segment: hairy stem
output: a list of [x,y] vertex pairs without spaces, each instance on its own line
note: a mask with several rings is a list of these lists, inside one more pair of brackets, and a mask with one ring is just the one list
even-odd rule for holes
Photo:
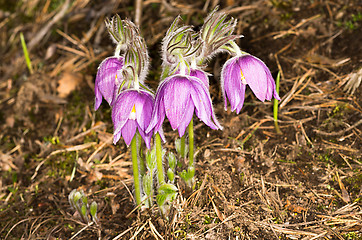
[[140,134],[136,134],[137,138],[137,147],[138,151],[139,161],[140,166],[139,167],[140,171],[140,175],[143,176],[145,174],[146,170],[142,148],[142,136]]
[[192,117],[188,127],[189,141],[189,167],[193,166],[194,162],[194,136],[193,123],[193,119]]
[[135,197],[136,203],[138,206],[141,202],[141,191],[140,178],[138,162],[138,157],[137,138],[137,133],[133,138],[131,142],[131,151],[132,159],[133,173],[134,179],[135,193]]
[[[276,134],[280,134],[282,133],[279,127],[278,122],[278,100],[274,98],[273,111],[274,123],[276,132],[278,133]],[[279,93],[279,89],[280,77],[280,73],[279,71],[276,79],[276,91],[278,95]]]
[[160,133],[156,133],[155,139],[156,145],[156,159],[157,177],[159,185],[160,186],[164,184],[165,182],[163,167],[162,156],[162,151],[161,138],[159,134]]
[[186,155],[185,150],[186,147],[185,144],[186,146],[185,141],[185,133],[181,138],[181,144],[180,148],[181,156],[182,159],[185,159]]

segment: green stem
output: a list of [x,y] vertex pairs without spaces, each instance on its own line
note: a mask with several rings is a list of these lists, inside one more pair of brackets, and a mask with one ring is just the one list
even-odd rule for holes
[[185,144],[186,146],[185,141],[185,133],[181,138],[181,144],[180,148],[181,156],[182,159],[185,159],[186,155],[185,150],[186,147]]
[[232,40],[230,41],[229,42],[232,47],[232,48],[236,54],[237,56],[241,56],[242,54],[242,52],[239,46]]
[[[274,99],[273,109],[273,113],[275,129],[277,133],[277,134],[281,134],[282,133],[279,127],[278,122],[278,100],[276,99]],[[276,79],[276,91],[278,95],[279,93],[279,87],[280,77],[280,73],[279,71]]]
[[139,156],[139,160],[140,166],[139,165],[140,171],[141,176],[143,176],[145,174],[146,168],[145,166],[142,146],[142,136],[140,134],[136,134],[137,138],[137,147]]
[[161,76],[161,80],[163,80],[168,77],[170,70],[170,68],[167,64],[163,69]]
[[138,206],[141,202],[141,190],[140,179],[138,161],[138,156],[137,139],[137,135],[135,135],[132,140],[131,143],[131,152],[132,158],[133,174],[134,178],[135,194],[136,203]]
[[31,74],[33,74],[33,70],[31,62],[28,51],[26,43],[22,32],[21,31],[20,36],[21,43],[23,50],[24,56],[26,63],[27,66],[30,73]]
[[163,168],[162,155],[162,151],[161,138],[159,134],[160,133],[156,133],[155,139],[156,143],[156,159],[157,175],[159,186],[159,187],[165,183],[164,173]]
[[189,141],[189,167],[193,166],[194,162],[194,136],[193,123],[193,119],[192,117],[188,127]]

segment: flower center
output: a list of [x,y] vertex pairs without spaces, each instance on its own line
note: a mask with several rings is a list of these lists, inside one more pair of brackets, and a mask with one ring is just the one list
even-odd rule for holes
[[245,77],[241,69],[240,68],[241,80],[244,85],[248,84],[247,83]]
[[136,111],[135,106],[134,104],[131,112],[129,116],[129,119],[134,120],[136,120]]

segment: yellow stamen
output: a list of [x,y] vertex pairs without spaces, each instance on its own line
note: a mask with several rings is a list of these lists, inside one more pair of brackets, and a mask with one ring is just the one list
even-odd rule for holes
[[135,105],[133,105],[133,107],[129,116],[129,119],[134,120],[136,120],[137,116],[136,118],[136,112]]
[[242,83],[246,85],[247,83],[244,75],[241,69],[240,68],[241,79]]

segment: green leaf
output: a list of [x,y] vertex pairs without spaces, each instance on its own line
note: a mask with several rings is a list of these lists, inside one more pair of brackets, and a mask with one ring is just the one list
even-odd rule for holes
[[81,208],[81,214],[84,215],[82,216],[86,218],[87,214],[87,208],[85,204],[83,204]]
[[75,189],[73,189],[68,196],[68,199],[70,204],[73,209],[74,209],[76,208],[74,199],[75,193],[78,191]]
[[26,63],[27,66],[30,73],[31,74],[33,74],[33,70],[31,61],[29,55],[25,40],[22,32],[21,31],[20,36],[21,43],[23,50],[24,56]]
[[93,201],[90,206],[90,213],[92,217],[92,218],[96,218],[97,208],[97,203],[94,201]]
[[78,201],[82,198],[82,194],[80,192],[76,191],[75,195],[74,193],[73,203],[76,204],[77,204]]
[[156,165],[156,148],[154,147],[151,151],[147,151],[146,156],[146,163],[148,170],[153,171],[151,170],[155,169]]
[[87,205],[88,204],[88,200],[86,196],[83,195],[82,200],[83,203]]
[[156,201],[158,206],[163,206],[166,200],[166,197],[168,197],[164,194],[158,194],[156,197]]
[[168,157],[168,161],[169,167],[173,170],[175,170],[177,162],[176,156],[171,152],[169,152]]
[[160,186],[158,190],[160,194],[171,194],[177,192],[178,190],[176,186],[172,184],[162,184],[164,185]]
[[151,174],[150,173],[146,174],[143,178],[143,187],[144,191],[147,196],[151,195],[152,191],[153,183],[153,179]]
[[192,166],[188,168],[188,170],[187,174],[189,179],[193,178],[195,174],[195,168]]
[[173,182],[175,177],[175,175],[173,171],[169,168],[167,171],[167,175],[170,181]]

